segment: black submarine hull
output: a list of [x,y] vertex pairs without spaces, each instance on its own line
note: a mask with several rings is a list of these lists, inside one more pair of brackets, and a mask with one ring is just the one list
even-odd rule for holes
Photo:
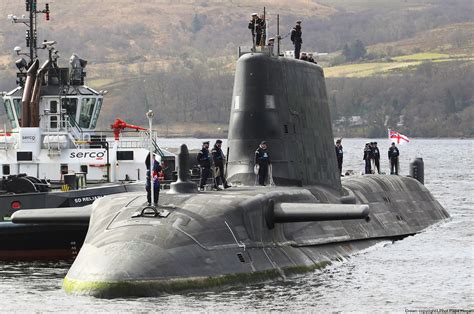
[[[171,213],[165,217],[153,217],[140,215],[147,199],[140,192],[103,198],[94,202],[88,232],[82,248],[64,280],[64,288],[68,293],[93,295],[99,297],[145,296],[231,284],[240,284],[284,277],[289,274],[314,269],[385,240],[395,240],[418,233],[450,216],[421,183],[412,178],[397,176],[368,175],[343,178],[342,183],[337,166],[323,70],[317,65],[302,61],[261,54],[248,54],[241,57],[237,63],[228,138],[229,151],[227,173],[234,187],[226,191],[198,193],[185,178],[187,171],[180,172],[180,179],[170,187],[173,194],[161,194],[160,201],[161,207]],[[255,151],[262,139],[268,142],[275,186],[255,186],[254,161]],[[186,149],[180,152],[180,168],[187,169],[181,162],[188,155]]]
[[[172,213],[166,219],[145,217],[131,218],[144,206],[145,196],[139,193],[123,195],[119,199],[107,197],[97,201],[94,206],[102,209],[94,211],[85,243],[64,281],[64,288],[68,293],[93,295],[98,297],[145,296],[230,284],[242,284],[270,279],[325,266],[333,260],[347,256],[381,241],[396,240],[415,234],[449,216],[443,208],[419,182],[411,178],[373,175],[344,180],[343,187],[347,194],[343,200],[335,190],[317,186],[309,186],[304,188],[242,187],[223,192],[211,192],[197,195],[189,194],[182,195],[178,198],[172,195],[162,195],[162,201]],[[266,208],[272,203],[279,203],[351,206],[367,204],[370,208],[368,216],[364,219],[279,223],[271,230],[268,226]],[[355,204],[344,204],[348,198]]]

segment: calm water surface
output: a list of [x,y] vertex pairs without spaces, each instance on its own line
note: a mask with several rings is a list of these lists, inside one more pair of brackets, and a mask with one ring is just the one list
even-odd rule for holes
[[[61,289],[61,283],[69,267],[68,263],[0,263],[1,312],[20,311],[115,311],[194,311],[198,310],[213,311],[350,311],[394,311],[403,312],[407,309],[474,309],[474,191],[474,140],[440,140],[414,139],[410,144],[399,147],[401,154],[401,174],[408,174],[408,164],[414,157],[422,156],[425,163],[425,184],[451,215],[451,219],[403,241],[381,243],[342,262],[335,263],[321,271],[317,271],[281,281],[217,291],[196,292],[180,295],[166,295],[162,297],[106,300],[66,295]],[[359,173],[363,170],[362,151],[365,139],[343,139],[344,155],[344,170],[351,169]],[[191,148],[200,148],[200,139],[167,139],[160,142],[162,146],[175,147],[184,142]],[[382,166],[386,172],[389,164],[385,156],[389,144],[387,140],[378,140],[382,155]]]

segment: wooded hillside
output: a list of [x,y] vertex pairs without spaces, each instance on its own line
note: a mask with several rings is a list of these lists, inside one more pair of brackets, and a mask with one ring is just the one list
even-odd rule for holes
[[[197,128],[183,128],[184,135],[197,134],[212,134],[224,130],[228,120],[237,47],[252,44],[247,24],[251,12],[262,12],[266,5],[272,35],[277,13],[281,14],[281,33],[286,36],[296,19],[303,20],[303,50],[330,53],[319,60],[328,78],[329,100],[338,135],[384,136],[387,123],[412,136],[474,136],[474,130],[465,123],[466,117],[472,117],[474,99],[468,79],[472,81],[474,50],[474,11],[471,0],[316,0],[179,0],[78,0],[71,2],[50,0],[51,22],[40,21],[39,39],[56,40],[65,65],[73,51],[88,60],[88,86],[109,90],[100,125],[106,128],[117,115],[131,123],[145,124],[144,112],[150,107],[158,112],[159,122],[164,125],[191,124]],[[0,23],[0,91],[15,87],[14,45],[24,46],[24,28],[3,18]],[[342,53],[345,45],[350,45],[358,39],[366,47],[366,55],[349,62]],[[0,7],[1,14],[24,14],[24,0],[1,0]],[[349,121],[358,115],[364,125],[352,125]],[[288,37],[282,41],[283,49],[293,49]],[[205,121],[213,127],[201,127]],[[39,8],[47,1],[38,0]]]

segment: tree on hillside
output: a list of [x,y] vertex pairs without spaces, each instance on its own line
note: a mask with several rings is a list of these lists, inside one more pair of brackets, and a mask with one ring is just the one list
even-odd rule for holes
[[194,34],[198,32],[204,27],[207,16],[206,15],[194,14],[193,20],[192,21],[191,30]]
[[347,61],[351,60],[352,58],[351,50],[348,44],[346,43],[343,48],[342,53],[346,60]]
[[361,40],[359,40],[359,39],[355,41],[352,46],[352,54],[356,61],[357,60],[364,58],[367,52],[367,51],[364,45]]
[[342,54],[343,54],[347,61],[356,61],[361,59],[365,57],[367,51],[362,41],[358,39],[357,40],[353,42],[350,46],[346,43],[343,48]]

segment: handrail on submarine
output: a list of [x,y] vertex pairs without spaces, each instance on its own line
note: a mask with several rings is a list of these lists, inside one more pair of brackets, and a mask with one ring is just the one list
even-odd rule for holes
[[272,56],[277,57],[276,53],[273,51],[274,47],[269,45],[265,45],[267,46],[261,46],[255,47],[258,49],[253,50],[253,48],[249,46],[239,46],[238,49],[238,57],[239,59],[242,55],[249,54],[260,53],[272,57]]
[[275,203],[274,201],[270,200],[264,211],[265,218],[268,229],[273,229],[276,223],[305,222],[340,220],[367,219],[369,214],[369,205],[363,204],[356,205],[350,204],[338,204],[316,203]]

